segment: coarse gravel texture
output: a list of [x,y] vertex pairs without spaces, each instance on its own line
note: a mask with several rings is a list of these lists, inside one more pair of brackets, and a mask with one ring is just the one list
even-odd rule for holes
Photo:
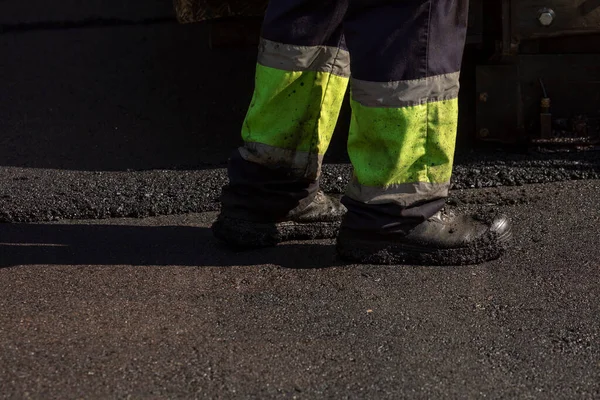
[[[2,167],[0,171],[0,222],[20,222],[123,217],[140,217],[212,211],[219,210],[218,200],[222,187],[227,181],[226,170],[221,168],[200,170],[113,171],[108,172],[41,169],[10,167]],[[526,184],[600,178],[600,151],[572,153],[539,153],[521,154],[502,152],[475,152],[459,156],[453,178],[453,189],[518,186]],[[330,193],[343,193],[351,175],[351,166],[347,164],[329,164],[324,166],[321,188]]]
[[275,223],[261,223],[223,216],[220,216],[212,227],[213,234],[227,245],[236,248],[259,248],[272,246],[285,241],[335,238],[339,230],[341,221],[333,222],[309,222],[301,223],[290,221]]
[[235,253],[217,244],[209,229],[216,213],[132,219],[69,221],[40,224],[0,224],[0,399],[92,398],[345,398],[349,399],[448,398],[596,399],[600,397],[600,227],[600,179],[496,188],[455,190],[454,195],[460,211],[498,210],[513,217],[514,245],[503,258],[474,267],[430,267],[347,265],[336,259],[333,240],[284,243],[275,248]]

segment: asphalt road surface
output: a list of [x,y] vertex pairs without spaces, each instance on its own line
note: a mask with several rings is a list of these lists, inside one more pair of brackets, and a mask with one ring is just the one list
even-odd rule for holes
[[[218,209],[218,196],[227,176],[223,168],[230,150],[239,142],[239,127],[252,93],[256,49],[208,49],[208,25],[178,26],[169,0],[28,2],[0,1],[0,398],[261,398],[362,398],[485,398],[600,399],[600,152],[551,153],[502,151],[494,148],[458,152],[450,204],[466,211],[495,207],[513,217],[516,243],[503,259],[477,266],[451,268],[396,266],[347,265],[336,258],[332,241],[287,243],[271,249],[238,253],[227,250],[213,239],[208,228]],[[326,162],[322,185],[329,192],[342,193],[351,173],[343,147],[348,121],[341,120]]]
[[215,213],[147,218],[0,225],[0,398],[487,398],[592,399],[600,397],[600,229],[600,180],[590,180],[507,188],[459,190],[453,194],[458,207],[469,210],[491,206],[512,215],[515,225],[515,244],[503,259],[477,266],[452,268],[438,267],[346,265],[336,258],[332,241],[287,243],[271,249],[237,253],[221,247],[212,237],[208,228]]

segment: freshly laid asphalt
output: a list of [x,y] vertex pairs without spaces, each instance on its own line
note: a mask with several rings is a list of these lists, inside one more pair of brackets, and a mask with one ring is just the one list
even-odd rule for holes
[[[504,258],[478,266],[454,267],[347,265],[336,257],[333,241],[296,242],[251,252],[231,252],[212,238],[209,227],[216,214],[220,189],[226,181],[225,163],[230,150],[239,143],[239,126],[252,92],[255,49],[209,49],[207,24],[180,26],[175,21],[170,0],[63,3],[0,1],[0,398],[292,398],[303,399],[326,398],[483,398],[598,399],[600,390],[600,152],[507,151],[495,148],[458,151],[450,205],[469,212],[492,208],[509,214],[514,222],[514,245]],[[326,161],[322,185],[330,193],[342,193],[351,173],[343,146],[348,122],[342,120]]]
[[[227,183],[227,174],[224,168],[203,169],[132,171],[78,171],[35,168],[5,167],[0,169],[0,222],[33,222],[66,219],[82,219],[136,217],[216,211],[219,207],[218,199],[223,185]],[[483,152],[472,152],[459,156],[453,178],[453,189],[486,188],[575,180],[600,179],[600,151],[581,153],[541,153],[519,154],[487,151]],[[352,170],[350,164],[328,164],[324,166],[321,184],[323,189],[330,193],[342,194],[351,177]]]
[[0,398],[487,398],[592,399],[600,397],[600,229],[600,180],[590,180],[500,188],[459,190],[453,196],[458,207],[467,211],[489,206],[509,214],[514,222],[515,243],[507,255],[498,261],[467,267],[437,267],[346,265],[336,258],[333,240],[283,244],[275,248],[233,253],[214,241],[208,228],[215,214],[207,213],[137,219],[122,219],[0,225]]

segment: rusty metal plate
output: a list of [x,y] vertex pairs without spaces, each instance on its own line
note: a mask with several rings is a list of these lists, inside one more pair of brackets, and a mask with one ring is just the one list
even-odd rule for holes
[[225,1],[221,0],[174,0],[174,4],[178,20],[182,23],[189,23],[228,17],[251,16],[259,16],[263,15],[269,0],[229,0]]

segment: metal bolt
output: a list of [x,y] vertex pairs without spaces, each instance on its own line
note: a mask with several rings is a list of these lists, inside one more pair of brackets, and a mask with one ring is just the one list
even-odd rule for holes
[[479,99],[480,102],[484,102],[484,103],[488,101],[489,96],[487,92],[484,92],[480,94]]
[[538,20],[542,26],[549,26],[553,23],[556,16],[555,12],[551,9],[547,8],[545,8],[539,11]]
[[479,131],[479,136],[483,138],[488,137],[490,133],[489,129],[485,128],[484,128]]

